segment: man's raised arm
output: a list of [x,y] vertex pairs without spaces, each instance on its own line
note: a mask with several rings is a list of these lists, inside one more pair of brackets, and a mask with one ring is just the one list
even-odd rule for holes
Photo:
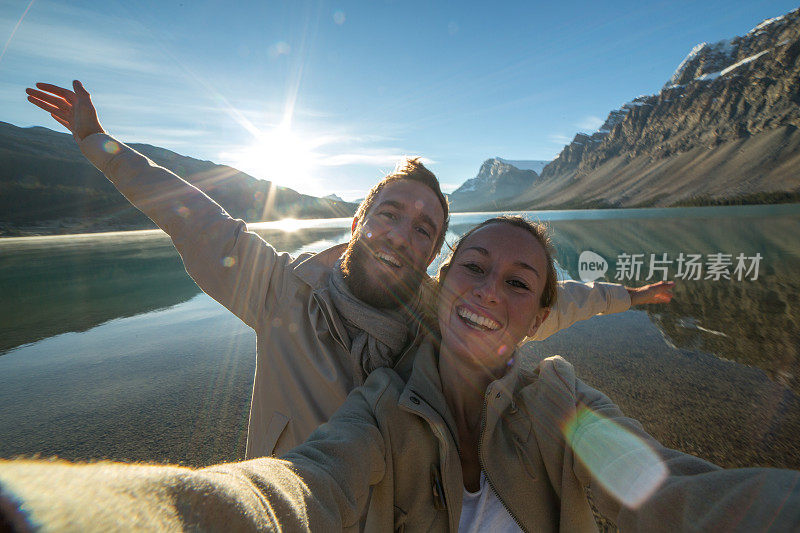
[[205,292],[221,303],[249,325],[253,327],[266,301],[265,295],[274,277],[283,275],[284,268],[276,268],[279,262],[289,264],[289,255],[280,255],[256,234],[247,232],[245,223],[229,216],[221,206],[196,187],[105,133],[89,94],[76,79],[72,91],[55,85],[37,82],[36,89],[27,89],[28,100],[50,114],[58,122],[72,132],[80,149],[90,162],[100,170],[132,204],[152,220],[171,237],[190,275]]

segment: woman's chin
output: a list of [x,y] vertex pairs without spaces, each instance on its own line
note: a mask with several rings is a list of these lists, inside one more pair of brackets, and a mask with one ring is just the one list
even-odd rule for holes
[[454,325],[452,321],[447,327],[442,329],[442,344],[443,350],[449,353],[456,360],[486,368],[495,368],[505,365],[513,350],[497,331],[478,329],[471,325],[465,324],[461,320],[457,320]]

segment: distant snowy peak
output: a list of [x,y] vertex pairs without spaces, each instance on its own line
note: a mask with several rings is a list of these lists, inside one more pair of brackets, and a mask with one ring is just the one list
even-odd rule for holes
[[[453,192],[453,196],[477,192],[493,195],[500,190],[519,189],[532,183],[540,174],[533,169],[522,169],[498,157],[485,160],[476,177],[469,179],[460,187]],[[529,163],[549,163],[540,161],[515,161],[520,164]]]
[[550,161],[538,160],[507,160],[496,156],[495,159],[503,163],[511,165],[521,170],[532,170],[540,175],[543,169]]
[[335,194],[330,194],[328,195],[323,197],[323,198],[339,202],[344,202],[344,200],[342,198]]

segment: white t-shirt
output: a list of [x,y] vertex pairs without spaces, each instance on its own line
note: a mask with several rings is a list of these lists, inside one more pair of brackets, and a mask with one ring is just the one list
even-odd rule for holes
[[521,533],[521,530],[506,508],[489,485],[485,475],[481,471],[480,480],[480,487],[478,492],[472,493],[463,488],[463,501],[459,524],[459,533],[495,532],[500,533]]

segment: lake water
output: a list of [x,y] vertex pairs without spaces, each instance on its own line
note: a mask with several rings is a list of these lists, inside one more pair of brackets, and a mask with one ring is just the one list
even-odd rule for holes
[[[255,355],[255,334],[221,306],[200,291],[186,274],[168,238],[159,231],[110,234],[2,239],[0,247],[0,457],[37,454],[75,459],[114,459],[174,462],[197,465],[243,457]],[[774,466],[800,468],[800,205],[579,211],[530,213],[552,225],[563,275],[579,278],[581,251],[595,252],[609,265],[604,279],[637,286],[665,277],[678,282],[673,302],[586,321],[525,349],[540,356],[559,353],[573,363],[580,377],[609,396],[665,445],[704,457],[724,466]],[[251,225],[278,249],[296,252],[320,250],[349,238],[350,218]],[[449,242],[489,214],[453,214]]]

